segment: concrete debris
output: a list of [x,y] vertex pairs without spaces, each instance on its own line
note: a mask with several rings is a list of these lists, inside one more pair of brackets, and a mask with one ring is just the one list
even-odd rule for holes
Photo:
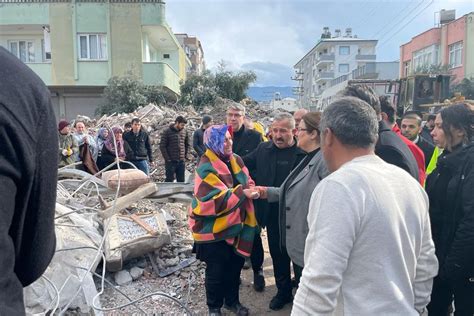
[[[104,116],[99,119],[78,116],[93,131],[101,127],[123,126],[134,117],[139,117],[145,129],[149,132],[154,156],[156,162],[151,171],[151,182],[128,194],[116,197],[116,191],[108,188],[102,179],[78,170],[71,166],[59,170],[56,215],[57,251],[43,278],[24,289],[27,314],[51,313],[101,315],[97,308],[112,308],[148,294],[160,291],[178,299],[196,314],[206,313],[204,282],[205,264],[197,260],[192,252],[193,240],[187,221],[187,214],[193,191],[194,159],[187,163],[186,177],[190,183],[160,183],[164,178],[164,162],[158,147],[162,131],[175,121],[176,116],[181,115],[188,119],[187,130],[190,136],[200,126],[202,114],[210,114],[216,124],[225,123],[225,112],[232,101],[219,99],[214,107],[205,108],[199,114],[191,108],[165,108],[152,104],[142,107],[133,113]],[[132,314],[138,311],[153,314],[183,314],[183,307],[159,295],[153,295],[153,299],[147,299],[120,309],[117,313]],[[273,112],[259,108],[253,104],[246,104],[247,116],[268,126]],[[120,289],[103,283],[100,277],[104,268],[105,281],[120,285]]]
[[144,269],[137,266],[138,267],[132,267],[130,270],[130,274],[133,280],[137,280],[138,279],[143,275]]
[[126,270],[122,270],[115,273],[114,276],[115,283],[120,286],[122,286],[131,283],[133,280],[132,276],[130,272]]

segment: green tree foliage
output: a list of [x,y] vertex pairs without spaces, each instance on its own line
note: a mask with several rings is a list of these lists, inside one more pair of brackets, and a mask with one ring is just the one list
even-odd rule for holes
[[144,85],[141,80],[131,74],[121,77],[113,77],[109,79],[108,84],[103,93],[104,103],[97,108],[96,113],[101,115],[106,114],[111,114],[115,112],[120,113],[127,113],[135,111],[139,106],[143,106],[149,103],[157,103],[155,104],[165,103],[173,97],[166,93],[165,93],[161,87]]
[[213,105],[218,96],[224,98],[231,99],[238,102],[247,97],[245,93],[251,83],[255,81],[257,77],[252,71],[234,73],[225,69],[225,62],[221,61],[218,65],[218,70],[216,74],[206,71],[200,76],[194,75],[189,77],[184,84],[181,85],[181,97],[180,102],[184,105],[193,105],[196,109],[200,109],[204,106],[209,105]]
[[474,78],[469,79],[465,78],[460,82],[460,83],[455,86],[454,87],[454,92],[461,92],[462,96],[463,96],[467,99],[474,100]]

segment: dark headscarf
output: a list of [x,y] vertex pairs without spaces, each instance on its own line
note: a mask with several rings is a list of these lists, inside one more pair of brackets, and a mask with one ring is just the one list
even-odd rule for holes
[[[113,127],[112,129],[112,133],[110,133],[104,143],[105,147],[112,153],[115,154],[114,135],[117,133],[123,133],[123,130],[119,127]],[[126,156],[124,149],[124,143],[123,138],[120,142],[116,140],[118,156],[121,158],[125,158]]]

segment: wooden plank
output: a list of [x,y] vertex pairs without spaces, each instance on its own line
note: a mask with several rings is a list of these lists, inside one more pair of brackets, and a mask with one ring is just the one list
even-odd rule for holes
[[143,228],[152,236],[156,236],[158,233],[159,232],[155,230],[138,216],[135,214],[130,214],[129,217],[135,222]]
[[103,218],[108,218],[114,214],[127,207],[131,204],[156,192],[157,188],[154,183],[148,183],[141,186],[135,190],[128,194],[117,199],[115,205],[115,210],[113,204],[109,207],[103,211],[98,211],[99,215]]

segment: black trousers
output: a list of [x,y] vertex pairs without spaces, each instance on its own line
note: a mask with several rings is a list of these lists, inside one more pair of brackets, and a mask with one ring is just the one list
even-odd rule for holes
[[428,310],[429,316],[444,316],[448,315],[448,310],[452,303],[454,298],[454,316],[470,316],[474,315],[474,282],[471,282],[467,279],[460,281],[454,284],[449,283],[436,277],[433,284],[433,288],[431,296],[431,301],[428,306]]
[[270,214],[267,220],[267,235],[270,253],[273,263],[275,281],[278,291],[277,295],[282,296],[288,296],[292,295],[290,259],[285,248],[282,247],[280,241],[280,234],[278,218],[278,212],[271,212],[274,210],[270,210]]
[[167,161],[169,162],[165,162],[165,175],[166,177],[165,182],[173,182],[176,178],[177,182],[184,182],[185,180],[185,162],[183,161]]
[[251,260],[252,268],[255,274],[256,273],[263,269],[262,268],[264,260],[264,253],[263,246],[260,234],[260,228],[259,230],[255,235],[252,250],[251,256]]
[[294,274],[295,276],[295,280],[298,288],[300,280],[302,275],[303,267],[302,267],[298,265],[293,262],[292,262]]
[[206,262],[205,281],[207,304],[209,308],[221,308],[224,303],[229,306],[239,303],[239,291],[240,275],[244,262],[244,258],[235,253],[233,247],[228,245],[225,241],[221,241],[198,245],[197,256],[202,261]]

